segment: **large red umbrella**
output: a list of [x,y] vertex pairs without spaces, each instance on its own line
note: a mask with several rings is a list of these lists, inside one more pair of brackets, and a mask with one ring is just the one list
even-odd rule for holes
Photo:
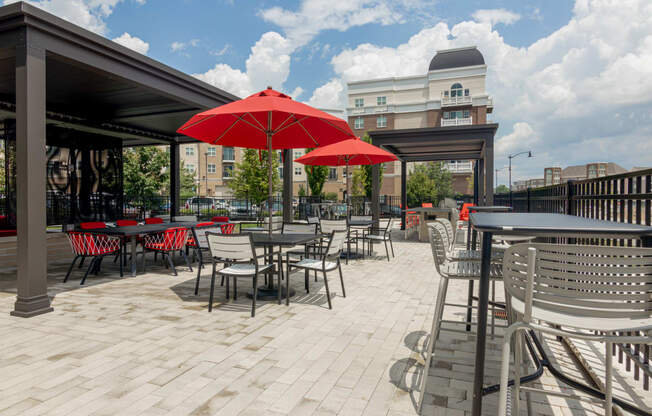
[[333,144],[318,148],[306,154],[294,161],[307,165],[336,166],[346,166],[347,211],[350,197],[349,180],[350,182],[349,165],[371,165],[398,160],[395,155],[355,137],[350,139],[344,140]]
[[[271,219],[272,197],[272,149],[308,148],[328,145],[354,136],[347,122],[310,106],[293,100],[288,96],[268,87],[267,89],[243,99],[197,114],[179,128],[177,132],[211,144],[259,149],[266,149],[268,153],[269,175],[269,205]],[[269,231],[271,235],[272,223],[270,218]]]

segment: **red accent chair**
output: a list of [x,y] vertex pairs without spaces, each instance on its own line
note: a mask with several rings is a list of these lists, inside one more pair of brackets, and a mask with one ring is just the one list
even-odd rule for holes
[[[92,259],[80,283],[83,286],[89,273],[94,269],[96,276],[99,271],[99,267],[103,257],[110,255],[115,255],[120,256],[122,244],[120,238],[91,232],[69,231],[67,234],[75,257],[72,262],[64,279],[64,283],[67,281],[77,260],[81,257],[80,268],[83,261],[86,257],[91,257]],[[123,265],[120,261],[120,276],[123,277]]]
[[84,230],[89,230],[93,229],[106,228],[106,223],[102,222],[85,222],[80,224],[80,228]]
[[152,217],[150,218],[146,218],[145,220],[145,224],[160,224],[164,223],[163,219],[161,218],[156,217]]
[[468,222],[469,218],[470,208],[474,206],[474,204],[472,203],[464,203],[460,212],[459,216],[459,220]]
[[[182,227],[173,227],[159,233],[149,234],[144,237],[144,246],[143,257],[148,250],[156,253],[160,253],[164,258],[167,257],[168,263],[174,274],[176,277],[177,273],[171,255],[174,251],[180,251],[185,260],[185,261],[191,272],[193,269],[185,252],[184,247],[188,239],[188,228]],[[145,264],[145,259],[143,259],[143,267]]]
[[233,232],[235,228],[235,224],[231,223],[227,223],[229,224],[222,224],[220,225],[222,234],[233,234]]
[[229,222],[229,217],[225,216],[214,216],[212,219],[213,222],[220,223],[224,223]]

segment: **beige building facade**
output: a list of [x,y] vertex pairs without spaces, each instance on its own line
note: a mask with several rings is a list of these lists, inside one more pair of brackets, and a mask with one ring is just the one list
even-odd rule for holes
[[[493,109],[492,98],[486,93],[486,76],[487,68],[482,55],[476,47],[461,48],[438,51],[431,61],[427,71],[424,75],[367,80],[348,83],[347,111],[349,124],[357,136],[362,136],[369,130],[402,129],[479,124],[486,124]],[[454,191],[461,194],[472,194],[472,181],[473,161],[455,160],[447,162],[446,167],[452,172]],[[385,163],[381,195],[400,195],[400,162]],[[408,163],[408,173],[413,169]]]

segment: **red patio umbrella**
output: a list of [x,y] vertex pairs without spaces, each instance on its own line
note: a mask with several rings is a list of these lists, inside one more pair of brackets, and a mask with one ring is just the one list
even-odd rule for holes
[[211,144],[268,150],[269,178],[269,204],[270,214],[269,229],[270,235],[272,230],[271,212],[272,204],[272,149],[308,148],[328,145],[354,136],[347,122],[310,106],[293,100],[289,96],[269,88],[243,99],[197,114],[179,128],[177,132]]
[[307,165],[336,166],[346,166],[347,213],[348,214],[350,195],[349,182],[350,184],[349,165],[370,165],[398,160],[395,155],[355,137],[350,139],[344,140],[333,144],[318,148],[310,152],[295,160],[297,162]]

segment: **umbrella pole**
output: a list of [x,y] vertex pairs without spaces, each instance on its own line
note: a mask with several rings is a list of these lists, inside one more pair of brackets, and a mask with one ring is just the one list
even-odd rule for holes
[[349,161],[347,157],[346,162],[346,195],[347,213],[346,211],[347,217],[347,221],[350,217],[350,188],[349,167]]
[[272,157],[272,113],[268,111],[268,125],[267,136],[268,158],[268,231],[270,236],[272,233],[272,205],[273,187],[272,180],[273,176]]

